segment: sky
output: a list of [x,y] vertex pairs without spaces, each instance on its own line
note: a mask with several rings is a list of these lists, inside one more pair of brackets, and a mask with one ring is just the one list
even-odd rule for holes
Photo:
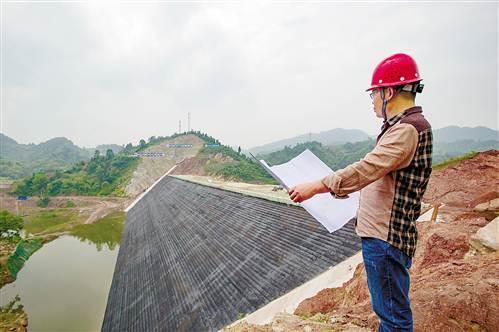
[[81,147],[94,147],[99,144],[137,144],[141,138],[170,135],[178,131],[180,119],[183,131],[187,129],[188,112],[191,117],[191,129],[205,132],[227,144],[245,149],[302,134],[340,128],[356,128],[375,136],[382,121],[375,117],[369,96],[364,90],[369,86],[373,69],[382,59],[399,52],[410,54],[417,61],[425,88],[416,101],[434,128],[449,126],[485,126],[498,130],[498,6],[497,2],[467,3],[362,2],[294,1],[187,2],[173,1],[83,1],[63,2],[31,1],[21,2],[2,0],[1,5],[1,102],[1,132],[21,143],[39,143],[62,135]]

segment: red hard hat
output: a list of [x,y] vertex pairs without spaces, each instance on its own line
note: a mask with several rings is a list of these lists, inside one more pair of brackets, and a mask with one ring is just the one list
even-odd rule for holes
[[376,88],[403,85],[417,82],[422,80],[416,62],[410,55],[399,53],[391,56],[381,61],[375,69],[373,73],[371,85],[366,91],[372,90]]

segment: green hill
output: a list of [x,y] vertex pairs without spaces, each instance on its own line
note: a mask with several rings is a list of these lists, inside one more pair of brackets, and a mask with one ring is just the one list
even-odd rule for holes
[[54,138],[39,144],[20,144],[11,138],[1,133],[0,134],[0,165],[1,167],[0,176],[6,177],[14,179],[26,176],[33,172],[42,171],[53,171],[58,169],[62,169],[76,162],[88,160],[93,154],[73,144],[73,142],[63,137]]
[[57,170],[53,172],[39,171],[24,179],[16,182],[13,193],[17,195],[46,197],[60,195],[105,195],[124,196],[124,189],[129,177],[135,168],[139,159],[122,154],[115,155],[110,148],[105,155],[101,155],[97,150],[93,157],[88,162],[82,161],[73,164],[71,168],[64,170]]
[[[334,170],[340,169],[363,158],[367,153],[371,151],[375,143],[374,139],[365,141],[331,146],[325,146],[318,142],[311,142],[298,144],[293,147],[286,146],[284,149],[269,154],[257,155],[273,165],[286,162],[293,158],[308,148],[330,167]],[[434,142],[433,155],[433,165],[471,153],[480,152],[493,149],[499,149],[499,142],[491,140],[486,141],[464,140],[450,142]]]
[[316,141],[324,145],[335,145],[347,143],[353,143],[367,140],[370,136],[366,133],[357,129],[350,129],[336,128],[334,129],[317,133],[310,133],[292,137],[287,139],[280,140],[249,149],[248,151],[255,155],[260,154],[268,154],[283,149],[287,146],[294,146],[301,143]]
[[349,143],[338,145],[326,146],[319,142],[312,142],[300,143],[292,147],[287,146],[283,149],[269,154],[256,156],[265,160],[272,165],[281,164],[295,157],[307,149],[311,151],[333,170],[340,169],[363,158],[374,146],[375,142],[371,139],[354,143]]
[[109,148],[104,156],[97,150],[92,158],[88,161],[79,161],[64,170],[46,171],[36,171],[29,176],[16,182],[13,194],[27,196],[35,196],[46,197],[60,195],[102,195],[125,196],[125,189],[134,171],[142,160],[133,154],[163,143],[164,141],[173,139],[186,134],[194,134],[203,140],[206,144],[196,158],[206,161],[203,166],[206,174],[233,180],[255,183],[276,183],[273,179],[253,160],[227,146],[221,144],[217,139],[200,132],[190,132],[169,136],[151,137],[147,143],[142,139],[138,146],[128,144],[123,150],[116,154]]
[[204,172],[208,175],[241,182],[267,184],[276,184],[277,182],[259,165],[253,159],[248,157],[239,151],[235,151],[231,146],[222,145],[219,140],[198,131],[199,132],[190,132],[206,142],[206,146],[199,153],[198,157],[204,165]]

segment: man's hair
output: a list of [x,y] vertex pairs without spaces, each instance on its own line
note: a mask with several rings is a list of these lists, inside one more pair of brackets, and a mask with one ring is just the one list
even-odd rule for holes
[[399,91],[400,94],[404,96],[408,96],[406,97],[409,98],[413,101],[415,101],[416,95],[416,93],[415,92],[405,91]]
[[400,94],[405,97],[410,99],[413,101],[415,101],[416,95],[418,93],[410,91],[402,90],[405,85],[398,85],[400,86],[395,86],[394,88],[396,92],[396,93]]

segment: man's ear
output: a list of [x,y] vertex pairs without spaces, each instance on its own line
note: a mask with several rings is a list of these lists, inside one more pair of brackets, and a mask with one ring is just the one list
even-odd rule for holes
[[385,100],[388,101],[389,101],[394,97],[395,93],[395,89],[391,87],[387,87],[385,91]]

